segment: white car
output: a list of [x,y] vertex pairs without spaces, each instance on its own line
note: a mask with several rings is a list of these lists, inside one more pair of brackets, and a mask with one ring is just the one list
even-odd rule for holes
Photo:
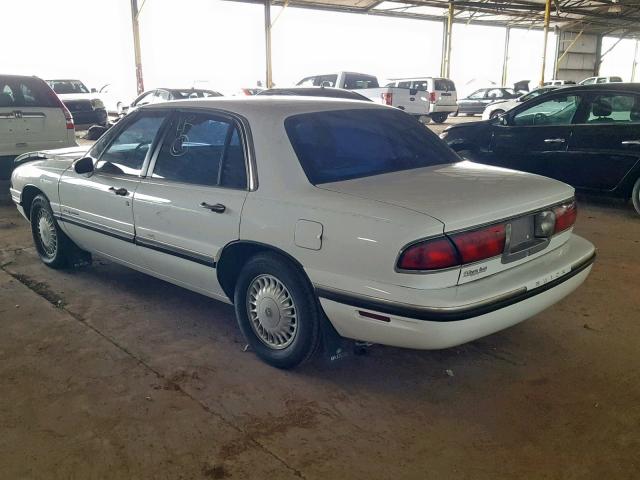
[[599,77],[590,77],[583,80],[578,84],[581,85],[600,84],[605,83],[622,83],[622,78],[618,76],[601,76]]
[[53,90],[59,97],[71,113],[77,128],[89,127],[94,125],[108,126],[108,114],[104,104],[95,88],[90,90],[79,80],[73,79],[54,79],[46,81]]
[[535,89],[519,97],[510,99],[497,101],[490,104],[484,109],[482,116],[483,121],[495,118],[503,114],[522,103],[537,97],[542,94],[549,92],[558,88],[557,86],[547,86]]
[[76,146],[74,122],[72,116],[60,100],[44,81],[36,77],[11,75],[0,75],[0,179],[8,180],[15,156],[34,150],[61,148],[71,146]]
[[571,231],[577,214],[571,186],[536,175],[465,162],[416,120],[398,110],[362,101],[259,96],[239,99],[190,100],[142,107],[118,123],[87,152],[66,153],[20,165],[13,173],[11,195],[20,212],[30,221],[38,253],[45,264],[58,269],[87,251],[225,302],[234,303],[239,326],[254,352],[272,366],[291,368],[313,355],[324,332],[333,331],[350,339],[417,349],[442,349],[467,342],[516,324],[551,306],[578,287],[588,277],[595,254],[593,245]]

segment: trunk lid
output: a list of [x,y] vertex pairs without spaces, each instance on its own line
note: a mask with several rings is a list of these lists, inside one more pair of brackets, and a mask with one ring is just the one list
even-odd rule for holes
[[465,161],[457,163],[441,165],[319,185],[321,188],[402,207],[428,215],[444,223],[446,232],[477,226],[526,213],[573,197],[573,188],[561,182],[537,175]]

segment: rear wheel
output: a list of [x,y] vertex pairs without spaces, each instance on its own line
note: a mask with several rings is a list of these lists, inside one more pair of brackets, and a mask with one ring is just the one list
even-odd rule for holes
[[275,253],[268,252],[258,254],[249,260],[240,273],[235,290],[234,299],[237,321],[242,332],[253,351],[265,362],[278,368],[290,369],[309,359],[317,350],[320,340],[320,310],[313,290],[307,279],[299,269],[284,257]]
[[30,212],[30,219],[32,230],[33,239],[39,256],[43,263],[52,268],[59,269],[68,266],[68,258],[67,254],[74,244],[71,241],[60,228],[54,217],[49,203],[44,195],[37,195],[32,202]]
[[432,120],[436,123],[443,123],[447,120],[448,116],[448,114],[446,113],[436,113],[431,115]]
[[632,202],[635,209],[638,214],[640,214],[640,177],[635,183],[633,188],[632,191]]

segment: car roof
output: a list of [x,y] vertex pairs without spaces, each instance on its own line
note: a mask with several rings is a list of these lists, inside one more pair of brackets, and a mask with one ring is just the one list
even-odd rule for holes
[[640,93],[640,83],[632,83],[616,82],[614,83],[608,83],[584,85],[572,85],[562,87],[562,93],[567,93],[585,91],[596,91],[600,90],[605,91],[615,91],[635,93]]
[[178,100],[164,103],[145,105],[140,110],[171,108],[193,108],[225,110],[230,112],[249,116],[263,114],[292,115],[300,113],[308,113],[320,111],[367,108],[389,109],[398,110],[371,102],[365,102],[358,100],[331,98],[327,97],[287,96],[256,95],[247,97],[221,97]]
[[292,95],[318,97],[360,100],[370,101],[370,99],[356,92],[330,87],[291,87],[287,88],[275,88],[263,90],[257,94],[260,95],[267,96],[286,95]]

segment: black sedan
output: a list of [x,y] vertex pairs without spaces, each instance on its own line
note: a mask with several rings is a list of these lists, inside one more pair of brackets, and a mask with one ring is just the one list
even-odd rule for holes
[[466,158],[482,163],[535,173],[561,180],[587,193],[597,193],[632,199],[635,208],[640,214],[640,84],[622,83],[569,87],[550,92],[514,108],[502,116],[491,120],[450,126],[441,135],[447,144]]
[[511,88],[497,87],[491,88],[484,88],[477,90],[466,97],[457,101],[458,107],[458,114],[467,114],[469,115],[482,114],[486,107],[488,105],[497,101],[513,99],[521,96]]

